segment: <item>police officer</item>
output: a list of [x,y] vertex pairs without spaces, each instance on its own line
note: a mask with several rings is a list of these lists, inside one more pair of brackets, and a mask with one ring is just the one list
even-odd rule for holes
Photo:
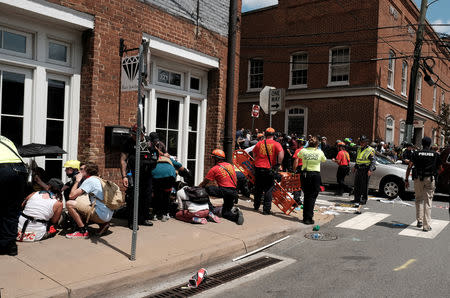
[[15,240],[17,235],[18,227],[18,221],[20,213],[20,207],[23,200],[27,176],[28,175],[26,167],[15,146],[14,143],[7,138],[0,135],[0,188],[2,191],[2,205],[0,208],[0,255],[5,254],[12,256],[17,255],[18,251]]
[[416,201],[416,211],[417,227],[423,227],[423,231],[426,232],[431,230],[430,221],[431,223],[431,209],[433,196],[434,194],[436,177],[441,168],[441,163],[440,155],[434,151],[430,149],[431,141],[430,137],[424,137],[422,140],[422,145],[423,149],[413,153],[407,169],[405,180],[405,187],[409,186],[408,178],[411,170],[413,171],[414,186]]
[[368,187],[369,179],[373,171],[376,169],[375,164],[375,149],[369,146],[369,140],[364,134],[360,138],[360,145],[357,150],[357,153],[355,166],[352,171],[355,172],[354,189],[354,197],[355,207],[358,208],[357,213],[361,213],[360,210],[360,206],[367,204],[368,194]]
[[265,139],[258,142],[253,149],[254,162],[255,168],[255,181],[254,206],[254,210],[258,210],[261,204],[261,198],[264,191],[264,196],[263,215],[271,215],[272,192],[274,184],[274,174],[278,171],[279,167],[283,160],[284,156],[284,152],[281,144],[273,140],[275,132],[274,128],[268,127],[265,132]]
[[[143,146],[147,151],[141,151],[139,189],[139,198],[138,225],[152,226],[153,224],[150,219],[149,209],[150,207],[152,195],[152,171],[156,166],[158,154],[152,145],[147,140],[142,132],[140,137],[141,145],[141,150]],[[126,193],[126,197],[128,213],[128,228],[133,229],[134,190],[135,172],[136,140],[137,126],[136,124],[131,127],[130,136],[127,138],[122,146],[120,159],[121,165],[121,172],[123,185],[127,188]],[[155,142],[159,140],[156,133],[151,133],[151,136]]]

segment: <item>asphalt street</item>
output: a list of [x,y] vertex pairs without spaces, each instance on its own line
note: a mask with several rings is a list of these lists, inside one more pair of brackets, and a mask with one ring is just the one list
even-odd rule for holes
[[[433,201],[432,218],[441,221],[432,224],[434,234],[422,238],[426,233],[410,225],[415,221],[415,207],[398,204],[392,204],[371,200],[363,211],[362,215],[344,213],[337,215],[333,221],[322,227],[319,232],[327,232],[338,236],[337,240],[323,241],[305,239],[304,233],[299,233],[261,253],[261,255],[270,254],[294,260],[290,264],[278,270],[272,270],[267,273],[255,274],[253,278],[243,283],[234,283],[216,290],[212,289],[201,296],[256,297],[448,297],[450,290],[450,232],[448,203],[440,201]],[[319,199],[334,202],[349,202],[349,197],[342,198],[320,194]],[[362,223],[355,223],[360,216],[365,216]],[[415,204],[410,201],[406,203]]]

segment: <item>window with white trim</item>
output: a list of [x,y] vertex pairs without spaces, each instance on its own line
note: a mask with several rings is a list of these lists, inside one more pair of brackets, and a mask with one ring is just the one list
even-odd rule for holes
[[194,92],[200,92],[201,90],[201,79],[197,77],[191,76],[190,79],[190,90]]
[[167,85],[173,87],[182,89],[183,87],[184,76],[183,73],[180,73],[161,68],[158,68],[157,73],[157,80],[158,84]]
[[437,95],[437,86],[434,86],[433,91],[433,103],[432,110],[435,111],[436,111]]
[[419,72],[417,75],[416,90],[416,102],[420,104],[421,104],[422,82],[422,73]]
[[388,70],[388,82],[387,84],[388,88],[393,89],[394,89],[394,85],[395,79],[394,81],[395,75],[395,53],[391,50],[389,51]]
[[401,144],[403,142],[405,134],[405,122],[403,119],[401,122],[400,120],[399,127],[399,140],[398,144]]
[[390,116],[389,115],[386,119],[386,123],[385,138],[386,143],[390,143],[392,144],[394,140],[394,119]]
[[296,133],[297,135],[301,135],[306,134],[306,113],[304,108],[300,107],[292,107],[294,108],[289,108],[288,112],[286,113],[287,119],[286,118],[287,123],[286,128],[287,126],[287,133],[289,134]]
[[441,104],[442,106],[445,102],[445,93],[446,92],[442,91],[441,96]]
[[434,127],[432,130],[432,144],[436,144],[437,143],[436,140],[436,130]]
[[306,87],[307,85],[308,71],[308,57],[307,53],[296,53],[291,56],[291,61],[290,66],[291,70],[290,75],[291,76],[290,81],[290,87]]
[[350,49],[347,47],[342,47],[338,48],[330,49],[329,72],[329,80],[328,85],[347,85],[349,82],[350,60]]
[[49,61],[50,62],[65,65],[69,65],[70,63],[70,44],[50,39],[49,38],[47,52],[47,57]]
[[401,94],[405,96],[407,95],[407,83],[408,69],[408,65],[407,61],[403,61],[402,66],[402,75],[401,90]]
[[248,88],[249,90],[256,89],[261,89],[263,86],[264,64],[263,60],[261,59],[254,58],[249,60],[248,81]]
[[22,57],[31,58],[33,50],[32,43],[32,34],[4,27],[0,27],[0,51],[9,54]]

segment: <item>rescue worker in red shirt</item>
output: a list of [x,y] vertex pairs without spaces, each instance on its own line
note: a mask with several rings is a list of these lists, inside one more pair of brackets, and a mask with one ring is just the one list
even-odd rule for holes
[[265,132],[265,139],[258,142],[255,146],[252,152],[253,152],[255,169],[255,180],[254,209],[258,210],[261,204],[261,198],[264,191],[263,215],[270,215],[271,213],[272,192],[274,184],[274,173],[278,172],[279,167],[283,160],[284,156],[284,152],[281,144],[273,140],[275,132],[274,128],[268,127]]
[[[242,225],[244,221],[243,213],[238,209],[240,208],[234,207],[234,202],[238,200],[237,180],[237,176],[234,169],[234,166],[229,163],[225,162],[225,154],[223,150],[219,149],[214,149],[211,155],[215,164],[209,171],[202,182],[198,185],[201,187],[205,187],[207,193],[211,196],[221,198],[224,200],[221,213],[222,217],[237,223],[238,225]],[[218,186],[205,186],[209,183],[215,181]],[[210,203],[210,211],[214,211],[214,209]]]
[[336,175],[338,186],[338,190],[336,194],[338,196],[342,196],[345,189],[345,183],[344,181],[346,176],[349,174],[350,170],[349,166],[350,162],[350,158],[349,154],[345,149],[345,143],[343,142],[339,142],[338,144],[337,142],[338,152],[336,158],[331,159],[338,164],[337,177]]

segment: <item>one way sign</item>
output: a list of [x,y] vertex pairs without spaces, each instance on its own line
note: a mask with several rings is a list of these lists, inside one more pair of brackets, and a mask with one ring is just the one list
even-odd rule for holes
[[270,111],[281,111],[282,109],[284,98],[284,89],[280,88],[281,89],[274,89],[270,90],[269,99],[269,107]]

